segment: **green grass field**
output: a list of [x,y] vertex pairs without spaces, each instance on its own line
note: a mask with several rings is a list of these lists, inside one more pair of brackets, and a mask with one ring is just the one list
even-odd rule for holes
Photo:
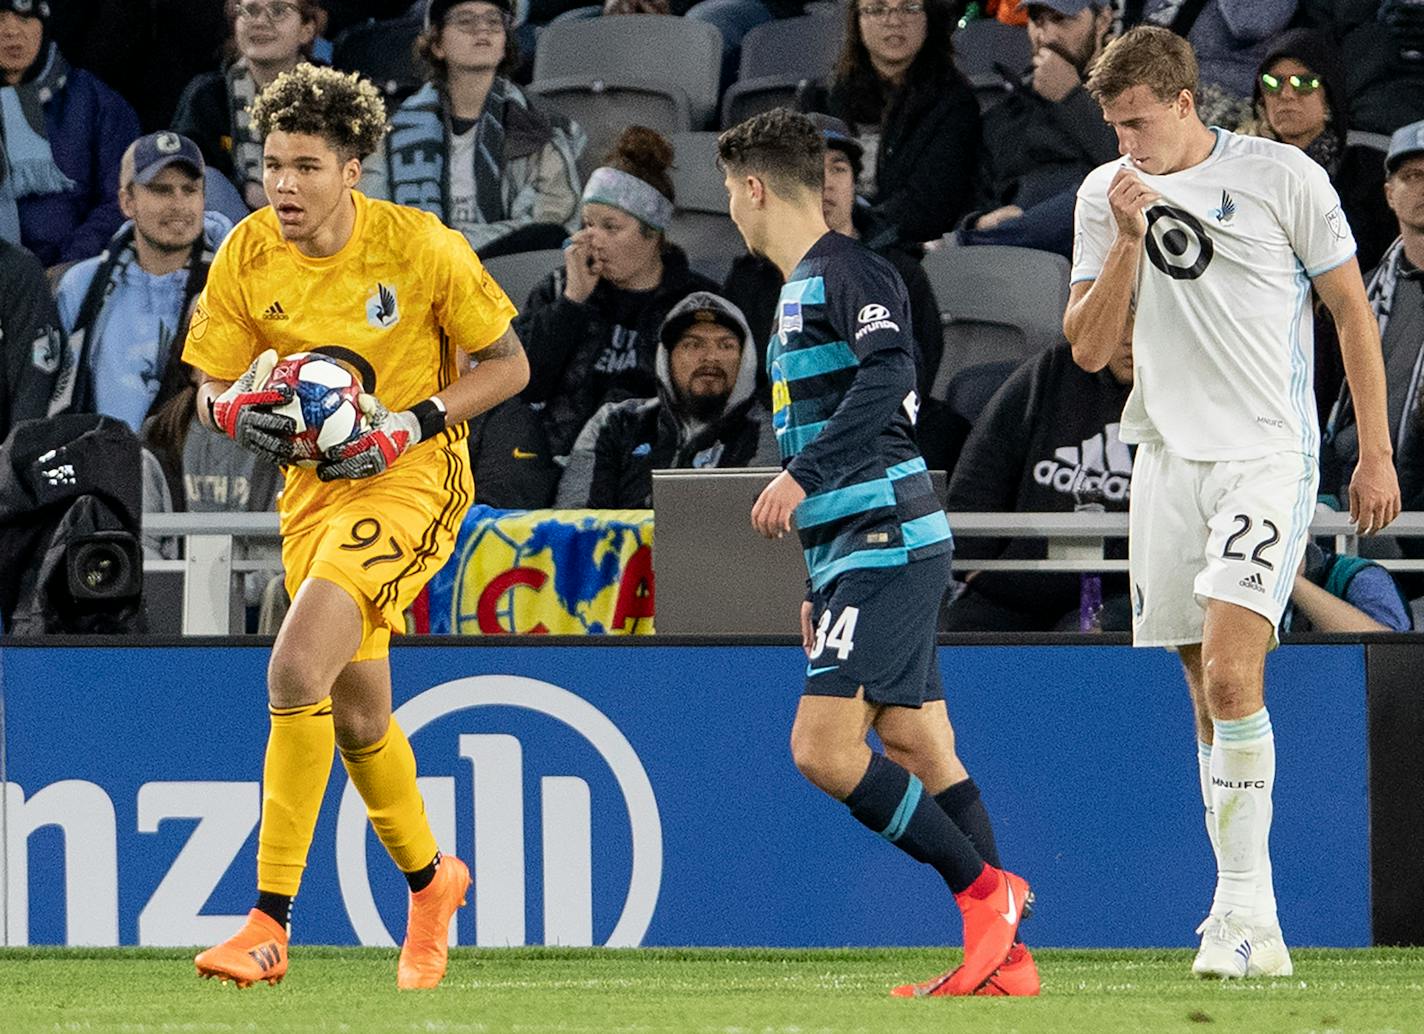
[[871,951],[461,949],[454,952],[445,985],[433,992],[399,993],[394,988],[395,950],[298,948],[286,982],[242,990],[197,979],[189,951],[141,949],[0,949],[0,1033],[42,1032],[427,1032],[636,1032],[640,1034],[840,1034],[844,1032],[959,1032],[1005,1034],[1205,1032],[1424,1032],[1424,950],[1295,951],[1295,978],[1221,985],[1191,979],[1187,951],[1049,951],[1037,952],[1045,993],[1038,999],[899,1000],[886,997],[895,982],[929,977],[947,961],[946,953],[916,949]]

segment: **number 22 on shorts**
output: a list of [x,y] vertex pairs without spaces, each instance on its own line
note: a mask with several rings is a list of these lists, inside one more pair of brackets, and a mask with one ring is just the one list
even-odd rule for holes
[[845,606],[832,625],[832,610],[828,608],[822,612],[815,631],[815,636],[809,656],[809,660],[814,661],[822,656],[828,646],[835,650],[837,658],[842,661],[848,658],[854,646],[853,641],[859,614],[858,608],[853,606]]

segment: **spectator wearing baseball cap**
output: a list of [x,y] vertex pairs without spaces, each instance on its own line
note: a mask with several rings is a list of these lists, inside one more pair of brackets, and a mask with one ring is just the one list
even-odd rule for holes
[[[1111,37],[1114,7],[1106,0],[1031,0],[1018,6],[1028,15],[1027,31],[1032,51],[1029,67],[1006,83],[1008,94],[984,113],[979,210],[966,219],[966,227],[987,232],[1062,192],[1074,192],[1088,172],[1118,155],[1116,136],[1103,119],[1101,110],[1083,87],[1088,69]],[[1071,227],[1064,227],[1063,236],[1071,236]]]
[[580,432],[559,484],[557,503],[559,507],[644,508],[651,506],[652,469],[774,466],[780,462],[768,410],[755,396],[756,354],[745,317],[735,305],[714,293],[698,291],[686,297],[670,311],[660,330],[656,358],[657,396],[609,403],[599,409]]
[[481,257],[558,247],[576,226],[582,181],[576,166],[587,140],[578,124],[532,100],[508,77],[520,58],[512,26],[512,0],[430,0],[416,50],[429,70],[427,84],[398,106],[383,148],[363,165],[363,192],[429,211],[463,234]]
[[71,68],[46,31],[51,8],[45,0],[0,0],[0,139],[3,143],[3,160],[0,164],[0,235],[23,245],[51,269],[97,254],[122,220],[114,191],[121,153],[141,131],[134,111],[118,94],[85,70]]
[[231,181],[251,211],[268,204],[262,185],[262,142],[253,131],[247,111],[259,92],[283,73],[313,58],[313,45],[326,26],[326,14],[318,0],[225,0],[224,8],[232,30],[226,48],[232,59],[224,70],[203,73],[190,80],[180,99],[170,128],[198,143],[207,164]]
[[142,136],[126,149],[119,164],[117,201],[127,219],[100,255],[79,263],[63,274],[57,295],[60,318],[69,339],[66,360],[73,369],[71,409],[80,412],[95,412],[125,421],[137,434],[146,418],[189,388],[192,373],[179,359],[187,311],[204,284],[214,250],[233,225],[225,216],[205,212],[204,163],[198,144],[169,130]]
[[[938,304],[922,266],[919,249],[900,245],[887,233],[877,212],[858,198],[854,187],[862,169],[864,148],[841,119],[814,113],[808,117],[821,129],[825,145],[822,211],[829,229],[855,239],[881,241],[874,250],[892,264],[905,283],[910,301],[918,373],[917,384],[922,398],[926,398],[943,350]],[[734,261],[724,286],[724,294],[747,312],[758,354],[759,391],[768,392],[763,361],[783,279],[780,270],[767,259],[748,253]]]

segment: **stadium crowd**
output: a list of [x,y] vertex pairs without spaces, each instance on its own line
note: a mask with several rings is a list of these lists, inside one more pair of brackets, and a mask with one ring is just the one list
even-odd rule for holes
[[[392,132],[364,165],[363,192],[430,211],[464,236],[521,308],[514,326],[531,362],[529,387],[485,417],[471,437],[479,499],[509,508],[650,506],[653,468],[775,465],[764,360],[781,274],[745,249],[727,217],[707,138],[752,112],[783,104],[814,113],[827,142],[823,211],[832,230],[858,238],[893,263],[908,287],[920,364],[921,444],[932,465],[950,469],[949,510],[1127,510],[1133,454],[1116,433],[1132,375],[1131,346],[1096,375],[1077,368],[1056,326],[1048,348],[1023,320],[1045,293],[1061,318],[1073,241],[1073,197],[1085,175],[1117,154],[1117,140],[1082,83],[1107,40],[1140,21],[1166,26],[1192,41],[1202,65],[1199,106],[1209,123],[1298,146],[1330,174],[1355,237],[1383,340],[1392,431],[1406,509],[1424,506],[1424,4],[1414,0],[770,0],[605,0],[262,0],[164,0],[123,6],[92,0],[0,0],[0,442],[20,422],[90,412],[121,420],[144,444],[146,510],[270,510],[278,488],[273,469],[195,420],[193,372],[180,361],[188,320],[216,250],[235,222],[264,204],[261,145],[247,107],[279,75],[309,60],[364,74],[384,90]],[[1407,598],[1424,597],[1424,582],[1392,578],[1377,564],[1314,550],[1297,576],[1295,629],[1412,629]],[[966,631],[1079,629],[1086,581],[1073,574],[971,573],[944,612],[942,628]],[[1356,459],[1351,404],[1328,311],[1317,303],[1315,384],[1322,445],[1321,505],[1339,506]],[[1126,628],[1126,585],[1107,578],[1091,627]],[[1042,541],[964,542],[961,556],[1043,558]],[[1061,279],[1022,276],[1022,251],[1033,248],[1061,267]],[[1013,285],[989,302],[997,320],[971,318],[975,283]],[[692,97],[684,72],[705,65],[706,98]],[[1424,542],[1388,539],[1386,546],[1424,557]],[[1321,604],[1322,587],[1348,610]]]

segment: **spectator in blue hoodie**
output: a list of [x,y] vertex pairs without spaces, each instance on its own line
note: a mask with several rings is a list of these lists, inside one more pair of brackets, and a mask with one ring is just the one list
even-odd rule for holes
[[46,23],[51,11],[46,0],[0,0],[0,130],[4,161],[0,163],[0,236],[23,245],[52,269],[98,254],[123,221],[115,193],[119,162],[125,147],[141,133],[137,117],[126,101],[92,74],[69,66],[55,43],[46,39]]

